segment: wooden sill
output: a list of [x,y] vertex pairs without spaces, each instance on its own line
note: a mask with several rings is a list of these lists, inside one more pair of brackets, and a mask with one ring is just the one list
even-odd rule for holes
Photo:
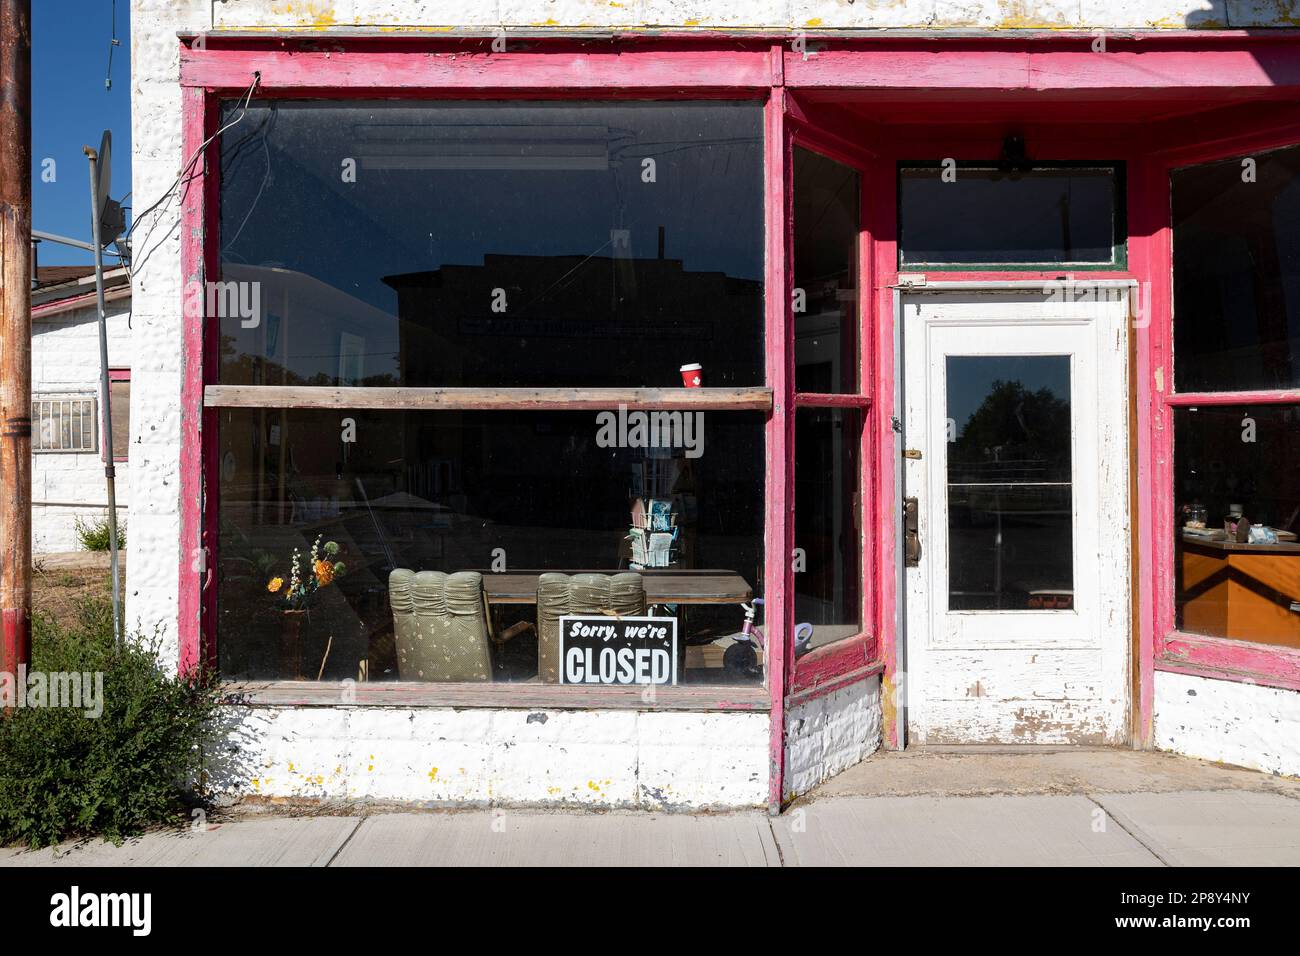
[[[262,707],[328,707],[335,706],[390,707],[611,710],[674,711],[769,711],[770,692],[763,686],[658,686],[653,702],[643,701],[643,687],[593,687],[532,683],[447,683],[379,682],[342,685],[338,682],[286,681],[227,681],[222,685],[226,703]],[[344,701],[345,690],[353,699]]]

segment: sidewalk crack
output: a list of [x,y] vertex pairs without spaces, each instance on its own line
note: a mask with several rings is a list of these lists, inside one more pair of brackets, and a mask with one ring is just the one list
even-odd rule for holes
[[1084,793],[1084,797],[1102,810],[1106,818],[1113,821],[1124,832],[1155,857],[1163,866],[1171,868],[1177,866],[1153,846],[1124,824],[1117,814],[1113,813],[1090,794]]
[[332,867],[335,861],[346,847],[351,841],[367,818],[365,816],[357,818],[355,827],[340,844],[336,850],[325,863],[323,867],[328,868]]
[[778,868],[785,868],[786,866],[784,855],[782,848],[774,827],[774,820],[778,819],[766,814],[766,819],[774,848],[775,848],[777,856]]

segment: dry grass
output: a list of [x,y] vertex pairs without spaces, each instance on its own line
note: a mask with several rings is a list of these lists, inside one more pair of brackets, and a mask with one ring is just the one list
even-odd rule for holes
[[48,613],[59,621],[75,621],[77,605],[89,598],[101,598],[107,600],[111,593],[111,579],[109,570],[105,567],[42,567],[38,565],[32,576],[33,596],[32,601],[33,613]]

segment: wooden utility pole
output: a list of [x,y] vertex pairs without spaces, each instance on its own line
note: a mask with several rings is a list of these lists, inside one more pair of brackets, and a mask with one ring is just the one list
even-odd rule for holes
[[31,168],[31,0],[0,0],[0,626],[0,673],[16,674],[30,659],[31,555]]

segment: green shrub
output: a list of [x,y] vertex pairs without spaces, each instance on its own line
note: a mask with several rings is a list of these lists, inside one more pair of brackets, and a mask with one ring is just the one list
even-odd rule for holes
[[16,707],[0,719],[0,845],[21,842],[37,848],[69,838],[98,834],[118,843],[152,825],[180,822],[186,810],[203,803],[202,778],[205,745],[218,700],[218,686],[212,673],[182,679],[158,660],[158,640],[126,640],[118,650],[113,645],[111,607],[105,599],[84,601],[70,626],[39,614],[34,620],[31,672],[102,672],[102,715],[88,718],[82,709],[67,707]]
[[[82,548],[88,551],[105,552],[110,550],[110,530],[107,515],[101,518],[84,521],[80,516],[74,517],[74,529]],[[126,543],[126,523],[122,519],[117,526],[117,545],[119,550],[125,549]]]

